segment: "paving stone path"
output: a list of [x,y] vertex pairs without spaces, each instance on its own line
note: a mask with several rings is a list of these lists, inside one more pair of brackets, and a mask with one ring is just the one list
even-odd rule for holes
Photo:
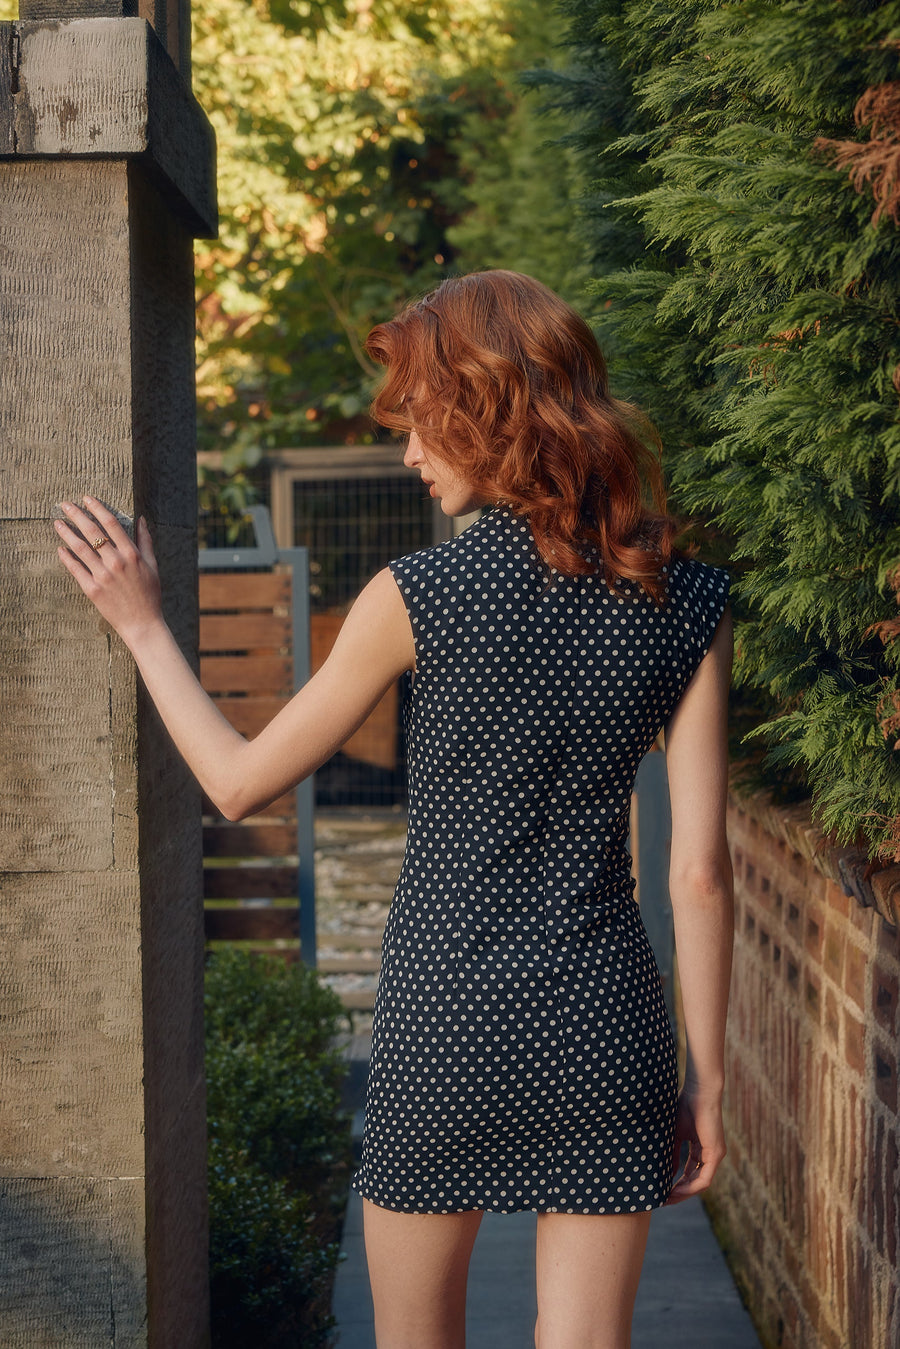
[[[363,1097],[382,933],[406,841],[405,817],[398,811],[322,813],[317,819],[316,857],[319,968],[353,1014],[353,1033],[345,1039],[349,1070],[346,1104],[353,1113],[356,1148],[361,1137]],[[698,1200],[655,1214],[634,1323],[633,1349],[759,1349],[759,1342]],[[535,1214],[490,1215],[485,1218],[473,1257],[470,1279],[467,1346],[471,1349],[525,1349],[533,1343],[535,1298],[532,1274]],[[374,1349],[374,1336],[362,1238],[360,1200],[350,1196],[333,1307],[338,1321],[337,1349]]]
[[350,810],[316,814],[317,951],[319,968],[325,979],[337,991],[352,1014],[355,1032],[369,1031],[380,962],[380,945],[392,894],[401,865],[406,839],[406,817],[397,810],[369,811]]

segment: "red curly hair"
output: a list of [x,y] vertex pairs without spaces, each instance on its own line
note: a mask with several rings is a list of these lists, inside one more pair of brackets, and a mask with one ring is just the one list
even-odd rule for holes
[[540,282],[515,272],[496,269],[449,279],[423,298],[409,304],[396,318],[373,328],[365,344],[369,355],[388,368],[372,405],[372,416],[382,425],[405,435],[417,430],[425,447],[453,466],[486,500],[502,502],[529,521],[537,550],[550,568],[571,576],[599,570],[613,590],[622,578],[635,581],[660,604],[666,595],[663,569],[670,559],[676,524],[666,511],[657,432],[635,407],[610,397],[605,360],[587,323],[568,305]]

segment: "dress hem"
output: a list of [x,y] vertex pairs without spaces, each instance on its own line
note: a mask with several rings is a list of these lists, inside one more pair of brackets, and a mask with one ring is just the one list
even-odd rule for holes
[[651,1212],[666,1205],[670,1191],[662,1199],[624,1206],[586,1207],[565,1207],[528,1201],[517,1203],[470,1205],[455,1207],[423,1208],[385,1202],[351,1181],[351,1190],[378,1207],[390,1211],[422,1216],[437,1216],[469,1212],[508,1214],[524,1212],[566,1214],[576,1216],[591,1216],[624,1215]]

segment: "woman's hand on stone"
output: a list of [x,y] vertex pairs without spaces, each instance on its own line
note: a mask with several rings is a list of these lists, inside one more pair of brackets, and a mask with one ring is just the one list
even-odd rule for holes
[[128,644],[137,633],[162,620],[161,597],[158,568],[147,524],[142,517],[137,523],[133,542],[114,514],[93,497],[84,495],[85,510],[70,502],[60,503],[67,519],[54,522],[63,545],[58,550],[60,560],[101,614]]

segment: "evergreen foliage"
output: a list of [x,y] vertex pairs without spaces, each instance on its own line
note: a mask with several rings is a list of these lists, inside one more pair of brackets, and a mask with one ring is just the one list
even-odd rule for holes
[[210,958],[206,977],[205,1012],[210,1222],[210,1257],[212,1342],[219,1349],[242,1349],[249,1344],[273,1346],[323,1345],[331,1339],[330,1298],[338,1251],[338,1230],[349,1164],[348,1124],[340,1109],[341,1059],[333,1044],[342,1009],[336,995],[309,970],[226,947]]
[[860,195],[821,140],[864,140],[853,111],[868,90],[896,81],[900,62],[900,3],[832,0],[565,0],[575,69],[553,79],[556,101],[568,113],[583,162],[594,172],[586,213],[592,239],[592,289],[597,330],[611,354],[616,392],[637,398],[663,429],[676,507],[727,533],[738,583],[738,679],[768,704],[763,736],[776,779],[798,773],[813,795],[821,820],[841,841],[864,840],[887,856],[896,846],[894,823],[900,815],[900,763],[878,724],[878,709],[898,693],[900,643],[882,645],[871,626],[894,615],[886,576],[900,555],[900,436],[896,374],[900,365],[900,235],[888,216],[872,224],[874,199],[862,179]]
[[540,0],[507,0],[505,25],[512,36],[496,72],[504,100],[488,120],[478,109],[464,117],[454,141],[459,177],[442,185],[441,192],[457,222],[446,230],[459,270],[466,272],[491,267],[509,268],[535,277],[575,304],[582,295],[587,278],[578,231],[577,199],[582,189],[577,160],[565,144],[566,125],[562,113],[545,104],[540,92],[529,88],[540,75],[551,74],[564,60],[561,48],[562,26],[558,13]]

